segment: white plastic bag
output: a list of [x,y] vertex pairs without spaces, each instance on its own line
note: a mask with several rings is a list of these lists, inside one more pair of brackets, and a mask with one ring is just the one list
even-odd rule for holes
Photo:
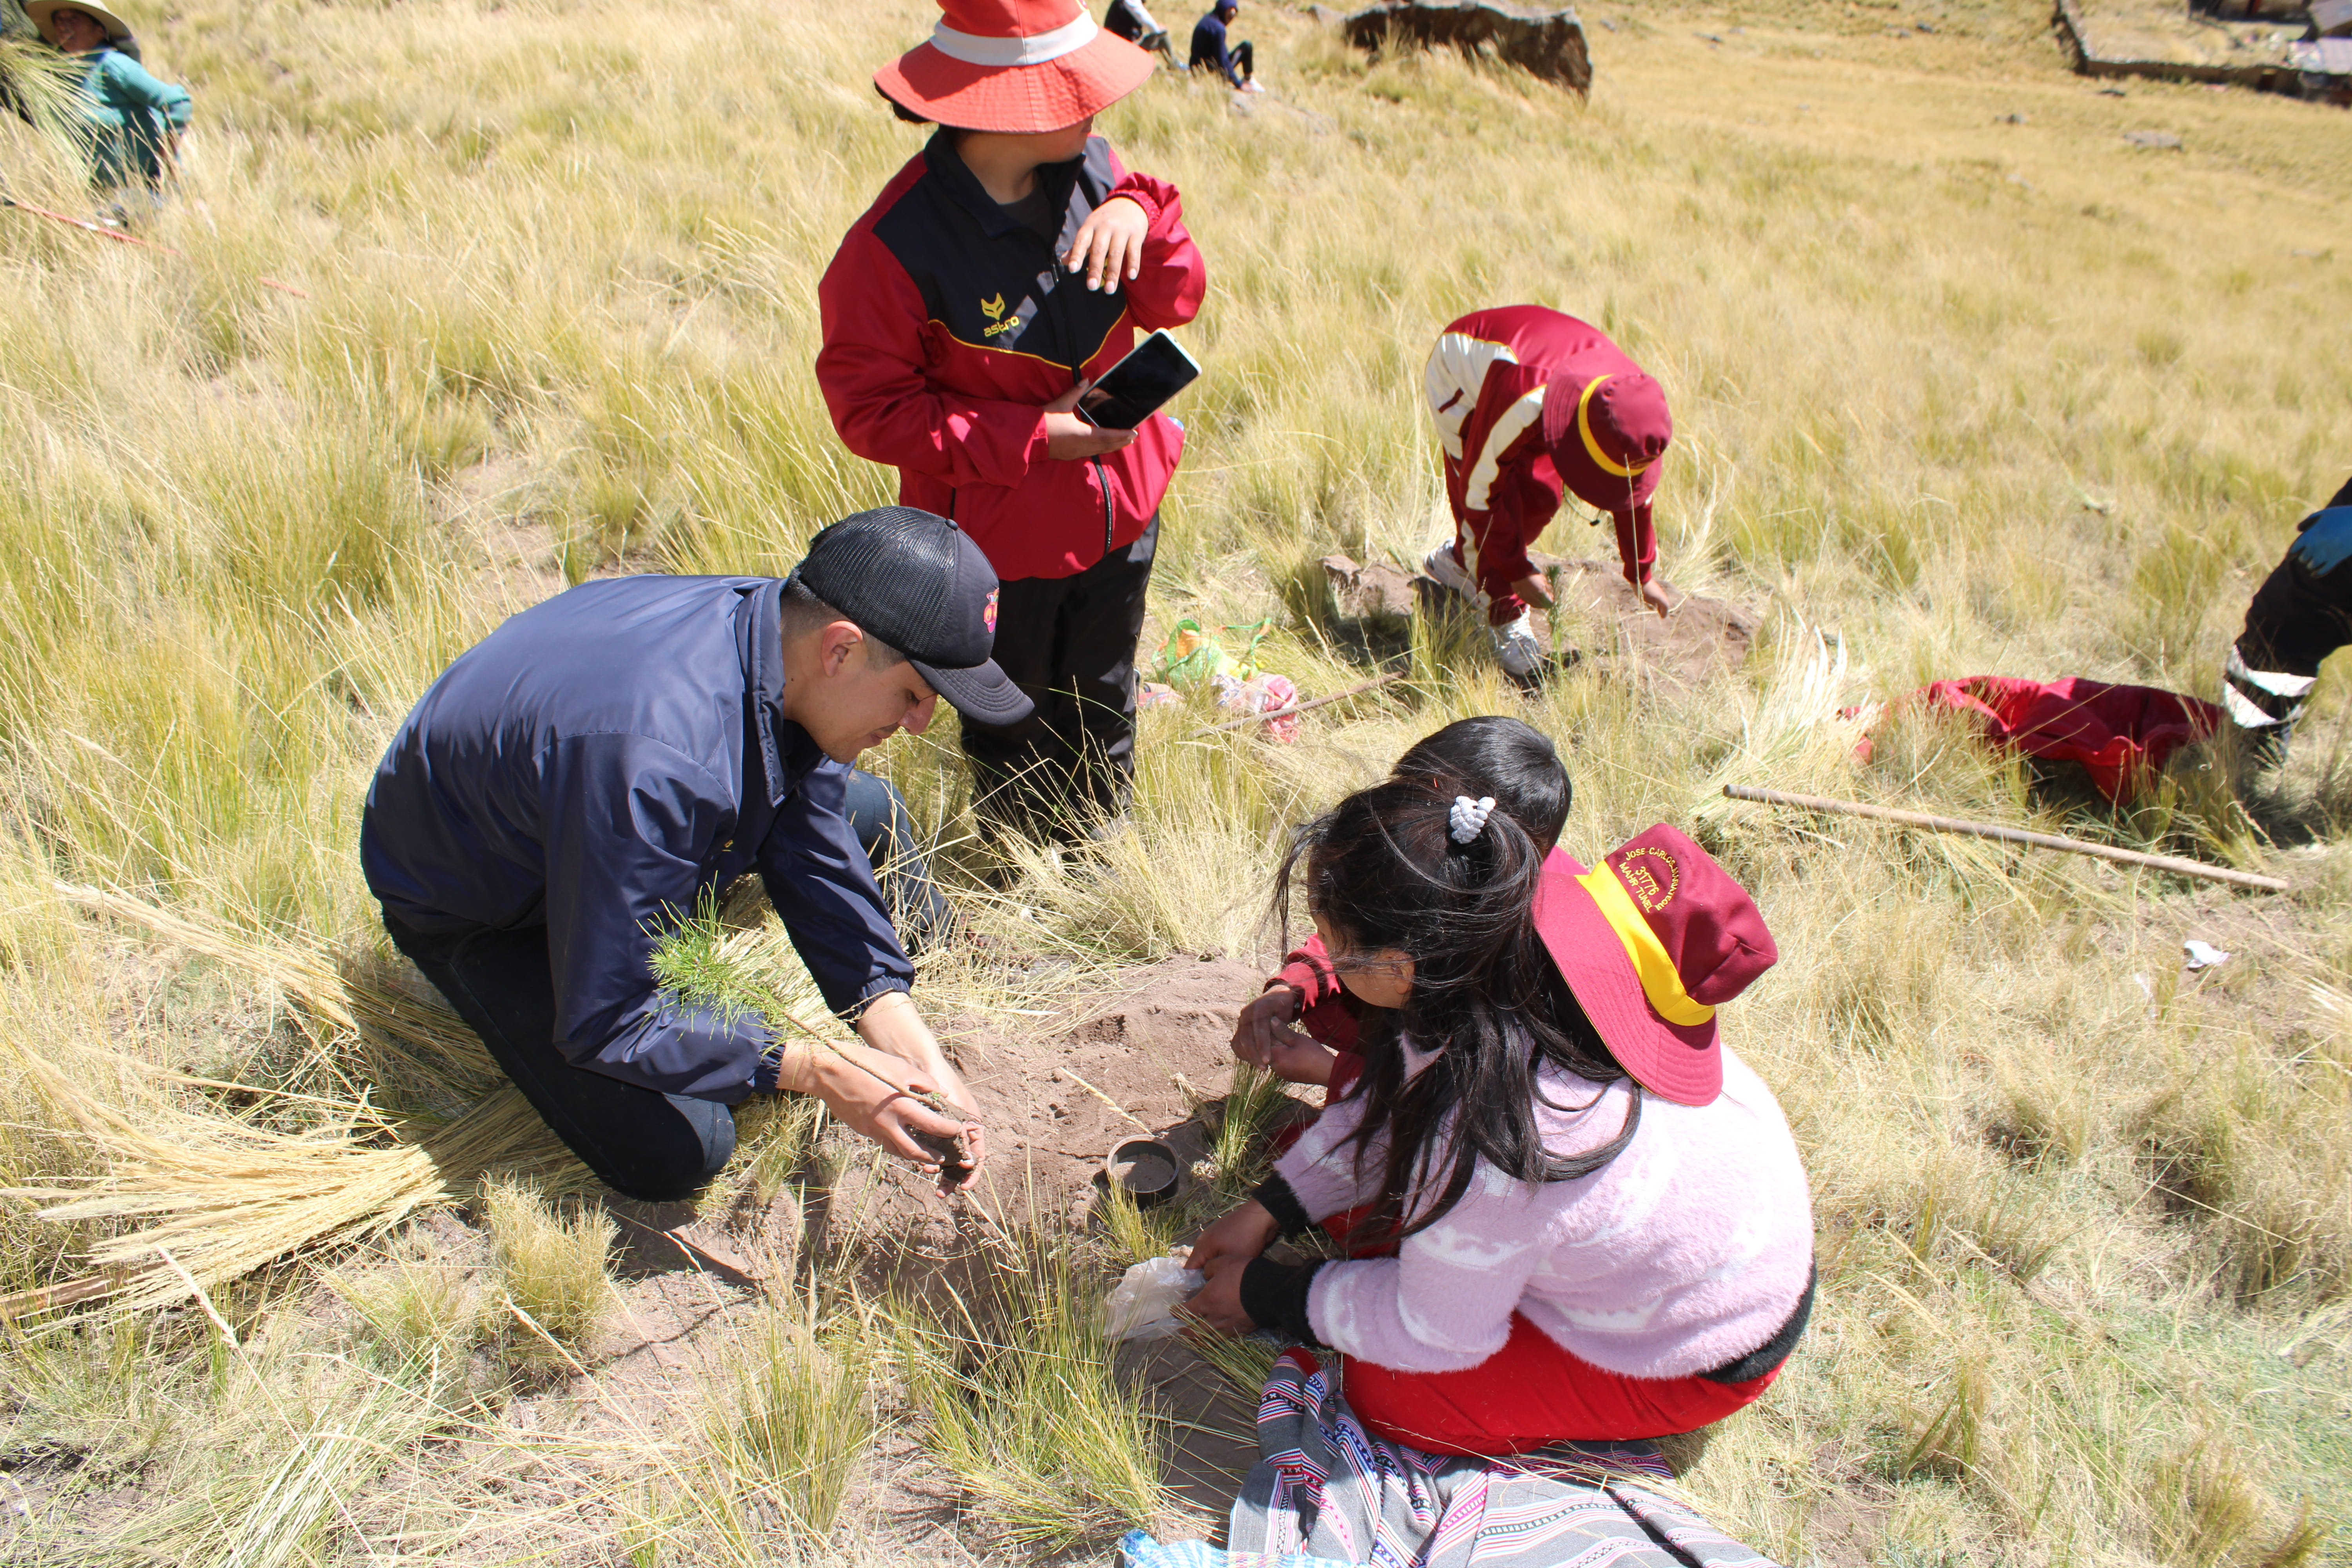
[[1205,1277],[1184,1267],[1189,1249],[1177,1247],[1169,1256],[1149,1259],[1129,1267],[1105,1303],[1105,1336],[1111,1341],[1152,1340],[1172,1335],[1182,1326],[1174,1316],[1174,1309],[1202,1288]]

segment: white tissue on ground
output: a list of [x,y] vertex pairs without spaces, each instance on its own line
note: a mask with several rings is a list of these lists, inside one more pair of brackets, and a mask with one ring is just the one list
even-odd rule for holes
[[2187,969],[2192,971],[2213,967],[2226,961],[2231,956],[2231,952],[2217,949],[2200,940],[2188,938],[2183,943]]
[[1129,1267],[1105,1303],[1105,1336],[1113,1341],[1160,1339],[1172,1334],[1182,1326],[1174,1315],[1175,1309],[1202,1287],[1204,1275],[1183,1266],[1190,1249],[1177,1247],[1168,1256],[1148,1259]]

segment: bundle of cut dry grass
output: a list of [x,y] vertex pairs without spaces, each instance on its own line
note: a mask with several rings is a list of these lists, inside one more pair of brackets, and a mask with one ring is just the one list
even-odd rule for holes
[[[59,1115],[105,1158],[105,1172],[81,1180],[5,1188],[5,1195],[42,1204],[40,1217],[62,1224],[144,1222],[104,1235],[87,1253],[94,1272],[0,1303],[0,1310],[36,1311],[93,1300],[108,1316],[173,1305],[268,1264],[379,1237],[424,1207],[466,1200],[487,1172],[530,1176],[547,1191],[588,1190],[594,1183],[513,1088],[480,1094],[496,1074],[478,1041],[452,1016],[399,994],[351,980],[326,956],[294,944],[175,916],[122,893],[60,886],[61,896],[276,984],[339,1040],[364,1034],[377,1049],[388,1049],[446,1095],[470,1098],[470,1108],[446,1121],[392,1115],[371,1103],[365,1088],[342,1099],[289,1093],[169,1074],[137,1094],[137,1103],[110,1104],[17,1043],[5,1046]],[[211,1101],[194,1109],[171,1090],[234,1089],[257,1098],[259,1111],[298,1111],[304,1127],[289,1132]]]

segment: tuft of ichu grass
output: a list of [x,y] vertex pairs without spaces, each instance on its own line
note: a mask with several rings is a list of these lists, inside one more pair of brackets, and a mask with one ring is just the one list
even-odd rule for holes
[[416,1368],[436,1377],[456,1365],[497,1326],[466,1269],[435,1259],[428,1242],[403,1246],[397,1237],[386,1268],[322,1270],[320,1279],[351,1308],[370,1339],[393,1368],[403,1371]]
[[599,1208],[551,1204],[544,1188],[509,1173],[482,1183],[482,1204],[507,1305],[516,1310],[525,1331],[515,1338],[526,1359],[540,1359],[535,1342],[553,1342],[545,1347],[562,1355],[593,1334],[610,1312],[614,1298],[605,1265],[617,1230],[612,1215]]
[[329,1029],[348,1036],[373,1036],[371,1042],[445,1092],[478,1098],[507,1081],[477,1037],[451,1011],[360,977],[352,964],[340,964],[327,952],[280,935],[263,935],[207,917],[185,915],[119,890],[53,881],[50,891],[68,904],[145,931],[186,951],[216,960],[288,994]]
[[908,1402],[925,1421],[927,1448],[966,1488],[980,1512],[1010,1540],[1026,1548],[1061,1549],[1146,1523],[1171,1500],[1163,1475],[1168,1436],[1152,1406],[1117,1376],[1100,1327],[1105,1273],[1100,1253],[1082,1237],[1047,1234],[1033,1222],[1000,1237],[1000,1267],[980,1272],[969,1290],[950,1291],[948,1307],[896,1297],[883,1307]]
[[[53,882],[55,897],[234,968],[289,996],[312,1025],[319,1094],[216,1080],[119,1061],[110,1076],[119,1101],[12,1039],[0,1046],[60,1121],[105,1163],[100,1172],[5,1188],[51,1223],[97,1227],[81,1278],[1,1303],[20,1312],[90,1300],[104,1316],[175,1305],[266,1265],[381,1237],[422,1208],[467,1201],[485,1172],[529,1174],[554,1192],[592,1191],[595,1181],[498,1072],[478,1040],[450,1013],[363,978],[311,946],[170,910],[121,891]],[[348,1066],[354,1044],[382,1058],[375,1076],[403,1083],[418,1101],[461,1107],[449,1114],[389,1112]],[[233,1115],[211,1094],[249,1097],[256,1105]]]
[[764,1301],[741,1357],[714,1387],[705,1426],[713,1455],[727,1474],[755,1499],[775,1510],[789,1531],[819,1542],[831,1533],[843,1508],[852,1471],[873,1440],[876,1424],[870,1390],[877,1358],[863,1321],[845,1314],[829,1323],[820,1322],[813,1298],[790,1302]]

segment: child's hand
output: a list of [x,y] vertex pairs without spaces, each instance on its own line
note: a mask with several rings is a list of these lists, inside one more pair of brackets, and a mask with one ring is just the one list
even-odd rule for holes
[[1058,460],[1077,460],[1116,452],[1137,439],[1137,432],[1105,429],[1092,425],[1074,414],[1079,398],[1093,383],[1084,380],[1042,408],[1047,437],[1047,457]]
[[1248,1260],[1226,1257],[1213,1268],[1203,1270],[1207,1277],[1203,1288],[1182,1304],[1185,1314],[1207,1327],[1229,1333],[1245,1333],[1256,1325],[1241,1306],[1240,1285]]
[[1231,1260],[1237,1275],[1240,1265],[1262,1254],[1278,1233],[1278,1222],[1264,1205],[1252,1199],[1210,1226],[1192,1247],[1186,1266],[1214,1278],[1213,1265]]
[[1235,1058],[1249,1066],[1268,1069],[1284,1081],[1329,1086],[1336,1052],[1287,1026],[1298,1016],[1301,994],[1294,987],[1277,984],[1241,1009],[1232,1044]]
[[1078,230],[1063,261],[1073,274],[1084,272],[1089,290],[1117,292],[1122,277],[1130,280],[1139,276],[1150,218],[1141,205],[1124,196],[1115,196],[1094,210]]
[[1286,984],[1276,984],[1240,1009],[1231,1046],[1236,1058],[1249,1066],[1263,1068],[1270,1066],[1270,1056],[1291,1032],[1287,1026],[1299,1016],[1302,996],[1299,991]]
[[1294,1083],[1311,1083],[1328,1088],[1331,1084],[1338,1052],[1308,1037],[1288,1030],[1283,1031],[1276,1046],[1269,1052],[1265,1066],[1282,1080]]

